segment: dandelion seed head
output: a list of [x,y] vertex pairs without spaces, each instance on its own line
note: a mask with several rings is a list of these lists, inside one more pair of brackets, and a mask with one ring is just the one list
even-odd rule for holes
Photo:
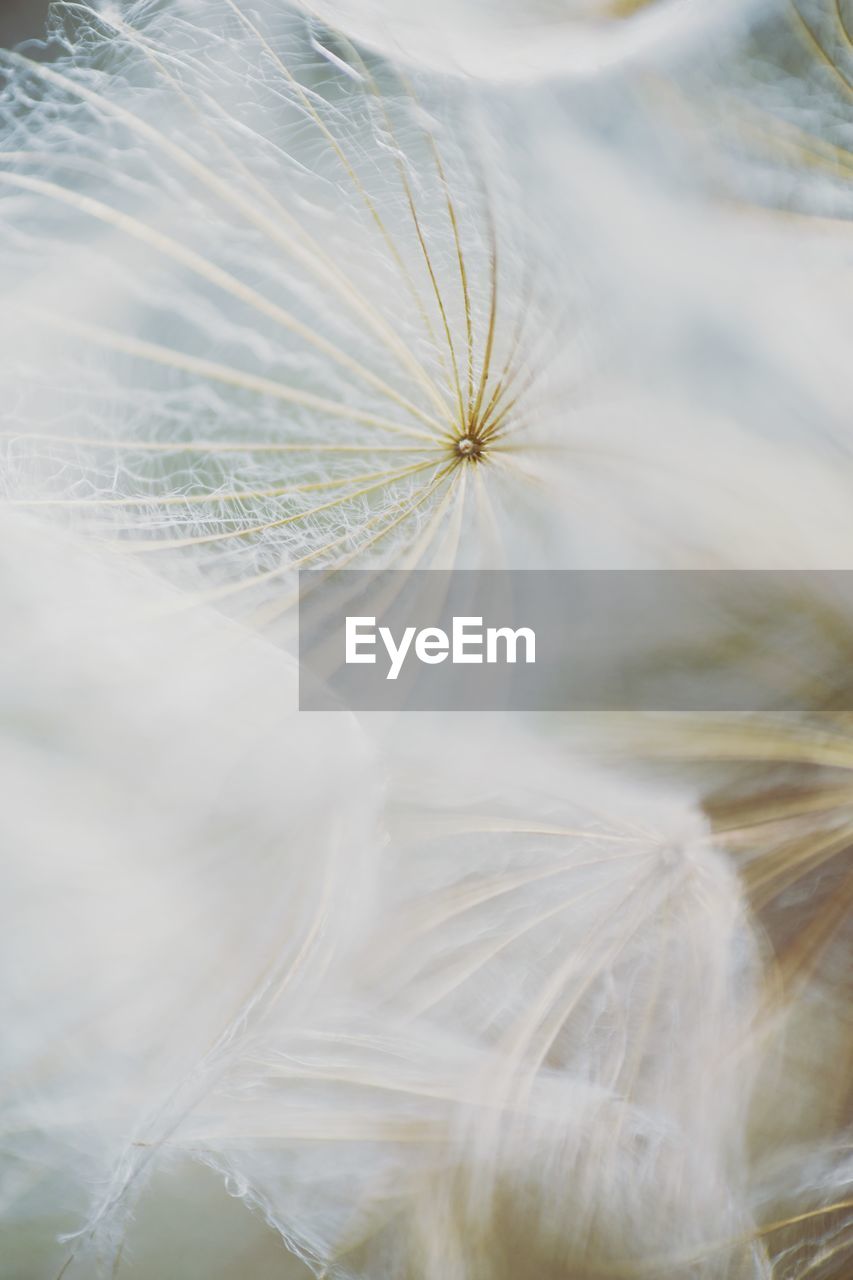
[[[795,427],[808,411],[823,414],[829,435],[844,391],[839,378],[824,376],[830,351],[844,347],[828,314],[826,341],[804,345],[779,315],[815,316],[806,292],[789,308],[777,304],[783,246],[755,253],[749,237],[654,192],[594,137],[557,125],[558,103],[550,90],[508,103],[487,88],[405,72],[287,8],[250,13],[236,0],[216,0],[224,37],[211,41],[192,0],[107,11],[66,9],[65,55],[47,66],[5,54],[5,142],[0,177],[9,286],[3,300],[3,335],[16,370],[6,381],[4,492],[9,499],[141,556],[239,616],[288,619],[297,569],[376,565],[496,567],[767,564],[842,555],[851,516],[841,476],[803,453]],[[791,487],[796,486],[809,547],[789,523]],[[757,428],[786,417],[785,446]],[[756,465],[731,469],[735,450]]]
[[482,457],[484,447],[482,441],[479,440],[476,435],[466,434],[459,437],[455,443],[455,450],[460,458],[476,461]]
[[[744,1165],[740,1135],[754,1064],[748,1029],[754,1009],[759,956],[736,878],[708,837],[707,826],[684,795],[663,794],[558,757],[506,725],[501,734],[458,733],[454,769],[440,767],[445,742],[402,734],[389,743],[389,839],[385,867],[328,1025],[272,1029],[268,1045],[240,1068],[241,1100],[220,1098],[221,1167],[244,1179],[299,1251],[322,1266],[343,1265],[352,1275],[524,1274],[619,1274],[624,1267],[675,1277],[688,1259],[709,1250],[708,1275],[754,1247],[748,1210],[738,1188]],[[265,1126],[299,1141],[290,1168],[245,1148],[239,1136]],[[686,867],[694,855],[701,874]]]
[[[12,781],[0,812],[11,991],[2,993],[6,1076],[27,1082],[9,1101],[12,1156],[55,1174],[74,1221],[56,1272],[116,1275],[133,1207],[173,1160],[203,1164],[316,1274],[443,1280],[537,1276],[761,1277],[839,1245],[850,1160],[836,1148],[849,1090],[849,1037],[839,992],[849,880],[850,802],[811,796],[781,848],[748,806],[737,841],[703,816],[694,787],[659,788],[531,741],[506,720],[482,733],[393,735],[377,753],[346,717],[293,726],[294,672],[286,653],[215,610],[261,625],[292,617],[294,574],[302,565],[664,567],[850,565],[848,301],[842,295],[845,139],[824,102],[844,84],[843,11],[804,3],[810,91],[789,113],[807,139],[773,125],[771,179],[748,147],[723,142],[719,100],[773,105],[779,68],[756,90],[756,59],[736,22],[720,60],[703,37],[734,14],[731,4],[503,4],[513,38],[480,39],[482,5],[432,5],[437,47],[424,48],[418,11],[407,53],[392,28],[375,41],[355,0],[321,22],[265,0],[146,0],[142,3],[57,6],[55,62],[3,53],[0,264],[3,268],[3,493],[0,586],[12,606],[2,635],[0,755]],[[746,730],[723,743],[731,758],[755,740],[768,757],[850,768],[844,735]],[[637,146],[633,106],[653,85],[667,105],[656,146]],[[786,186],[809,171],[815,142],[825,178],[790,203],[829,222],[787,222]],[[596,83],[591,98],[540,82],[556,64]],[[801,941],[788,911],[815,896],[822,905]],[[419,74],[470,67],[482,80]],[[701,127],[673,105],[682,87]]]

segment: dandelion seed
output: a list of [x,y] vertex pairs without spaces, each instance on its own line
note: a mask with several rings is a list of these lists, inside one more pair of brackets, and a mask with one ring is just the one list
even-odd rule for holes
[[[216,610],[268,627],[291,617],[297,569],[357,566],[850,566],[848,303],[838,286],[846,256],[850,23],[843,5],[616,0],[502,5],[501,23],[473,0],[431,5],[312,2],[301,15],[264,0],[56,5],[54,62],[3,52],[0,190],[4,371],[0,589],[9,604],[2,678],[4,901],[6,1151],[27,1172],[4,1184],[0,1216],[48,1224],[54,1277],[119,1276],[133,1252],[133,1216],[193,1165],[215,1171],[223,1196],[255,1211],[268,1264],[330,1276],[432,1280],[838,1278],[850,1271],[849,1024],[846,1013],[853,749],[843,728],[685,725],[665,742],[645,723],[637,777],[583,763],[503,722],[437,739],[398,730],[370,748],[348,717],[293,719],[293,667],[285,653]],[[699,786],[658,789],[647,766],[653,753],[757,764],[699,804]]]
[[[713,221],[703,251],[734,252],[733,285],[690,276],[698,254],[680,213],[623,178],[601,148],[567,133],[565,167],[591,176],[582,189],[545,178],[555,161],[537,151],[554,104],[548,96],[526,108],[532,146],[524,149],[502,104],[462,83],[439,94],[290,13],[249,13],[235,0],[222,0],[223,40],[207,41],[191,0],[157,11],[66,7],[68,55],[49,65],[6,53],[6,136],[0,173],[10,287],[4,299],[6,347],[11,356],[3,430],[5,494],[132,552],[157,553],[165,571],[242,616],[282,616],[295,568],[369,564],[514,566],[744,563],[806,562],[848,543],[849,506],[841,477],[794,445],[764,444],[734,403],[706,416],[706,381],[726,385],[728,362],[682,387],[684,363],[669,347],[672,331],[734,326],[728,340],[758,347],[753,385],[766,413],[791,413],[797,401],[764,378],[764,343],[802,396],[798,363],[756,307],[765,265],[750,284],[745,245],[718,245]],[[789,491],[810,466],[816,550],[784,531]],[[647,266],[649,235],[666,240],[672,259],[664,271]],[[732,471],[731,456],[749,449],[755,464]],[[818,394],[837,399],[840,389],[820,378]],[[626,320],[643,308],[643,332]],[[95,49],[114,71],[97,70]]]
[[[21,116],[2,180],[12,215],[18,202],[38,201],[47,234],[28,238],[32,270],[53,246],[53,219],[86,272],[93,254],[115,260],[120,287],[97,291],[81,317],[64,274],[57,291],[12,305],[15,326],[29,331],[36,346],[21,351],[23,368],[47,344],[66,365],[65,433],[38,428],[55,426],[50,398],[39,391],[19,432],[7,430],[13,499],[77,512],[98,533],[118,507],[146,518],[114,526],[132,550],[136,531],[151,530],[145,550],[243,543],[248,554],[207,561],[214,589],[238,575],[243,562],[282,574],[303,559],[332,566],[365,554],[392,557],[421,540],[422,500],[452,490],[464,508],[454,469],[469,458],[484,459],[531,404],[537,370],[518,362],[519,314],[497,309],[498,273],[491,203],[469,153],[420,107],[409,85],[381,83],[352,50],[332,58],[297,22],[267,34],[237,3],[225,4],[231,44],[207,50],[205,67],[189,48],[170,51],[156,20],[138,29],[116,13],[87,16],[148,82],[149,101],[142,112],[120,81],[98,86],[74,66],[43,67],[9,53],[10,100],[25,86],[88,125],[73,163],[49,149],[34,117]],[[258,101],[241,115],[210,98],[209,75],[235,88],[246,58],[259,68]],[[318,185],[334,189],[341,228],[322,244],[306,215]],[[114,406],[102,434],[74,427],[97,413],[98,402]],[[272,107],[280,103],[292,120],[292,146],[283,147]],[[408,451],[412,463],[375,472],[376,454]],[[295,199],[269,171],[271,163],[302,180]],[[158,122],[172,105],[185,126],[167,133]],[[126,157],[100,163],[96,135]],[[339,492],[322,504],[301,497],[324,485]],[[439,542],[439,525],[419,553],[427,563]],[[147,192],[142,206],[126,201],[131,186]],[[354,72],[354,83],[339,84],[344,68]],[[358,482],[373,464],[370,486]],[[272,460],[287,454],[284,472]],[[242,144],[250,127],[255,145]]]
[[[741,1267],[746,1275],[766,1272],[762,1221],[748,1219],[754,1188],[742,1139],[754,1071],[751,1025],[761,964],[736,879],[691,808],[552,756],[504,724],[500,737],[461,734],[453,775],[439,769],[429,734],[394,741],[387,872],[377,875],[378,892],[328,1017],[317,1010],[311,1026],[270,1029],[201,1117],[186,1124],[177,1144],[247,1182],[257,1202],[316,1269],[363,1275],[565,1274],[681,1276],[691,1266],[710,1276]],[[270,1149],[284,1146],[293,1159],[269,1158]]]

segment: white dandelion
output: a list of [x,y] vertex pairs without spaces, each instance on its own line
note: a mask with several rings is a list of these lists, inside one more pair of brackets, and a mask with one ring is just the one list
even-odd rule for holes
[[[796,1062],[771,1050],[779,1017],[764,1001],[776,981],[734,868],[686,797],[552,755],[504,725],[498,747],[493,734],[459,733],[452,776],[441,764],[443,747],[422,733],[416,748],[401,737],[394,746],[388,804],[388,839],[362,941],[355,940],[343,981],[331,985],[307,1022],[269,1027],[173,1137],[176,1150],[207,1162],[232,1181],[318,1275],[334,1276],[438,1276],[763,1277],[784,1273],[791,1251],[806,1266],[842,1243],[849,1216],[845,1161],[815,1127],[766,1124],[766,1115],[799,1087]],[[806,1006],[792,1000],[783,1007],[795,1019]]]
[[844,345],[833,311],[806,282],[813,261],[835,262],[834,249],[805,237],[792,264],[787,231],[767,232],[691,198],[677,200],[587,131],[572,131],[550,90],[503,97],[482,87],[402,76],[337,35],[287,11],[249,12],[235,0],[205,7],[183,0],[167,7],[62,5],[68,53],[48,64],[6,52],[2,202],[5,225],[5,475],[7,496],[193,577],[202,597],[264,622],[288,612],[295,569],[358,566],[750,566],[846,564],[851,529],[846,479],[820,441],[836,438],[846,382],[827,378],[827,360]]
[[[142,1275],[234,1273],[233,1259],[168,1252],[166,1199],[200,1197],[202,1233],[219,1213],[217,1191],[255,1214],[247,1245],[258,1273],[440,1280],[649,1276],[657,1280],[841,1280],[849,1263],[849,1040],[844,993],[851,828],[847,734],[772,724],[619,728],[643,770],[608,773],[531,743],[510,721],[434,740],[424,724],[381,741],[382,768],[348,717],[296,716],[294,667],[285,653],[218,610],[265,624],[289,616],[299,567],[831,567],[850,563],[848,210],[844,6],[755,4],[740,23],[728,4],[504,6],[507,26],[481,25],[479,5],[436,6],[429,43],[413,8],[346,4],[333,16],[235,0],[55,6],[53,61],[5,52],[0,195],[4,296],[2,589],[10,621],[3,634],[4,896],[4,1172],[0,1211],[12,1231],[12,1264],[66,1278],[124,1274],[136,1250]],[[695,785],[661,790],[648,779],[654,752],[690,758],[740,765],[701,815]],[[572,86],[538,82],[560,60],[563,71],[619,69]],[[743,123],[776,104],[760,137]],[[649,113],[626,122],[625,90]],[[487,71],[479,84],[435,69]]]

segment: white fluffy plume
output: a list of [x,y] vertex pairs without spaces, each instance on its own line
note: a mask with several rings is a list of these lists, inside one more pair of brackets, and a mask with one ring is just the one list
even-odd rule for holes
[[[511,718],[359,724],[345,714],[300,714],[289,637],[299,567],[850,568],[852,553],[850,401],[853,16],[842,0],[610,3],[369,0],[129,0],[54,5],[50,48],[0,52],[1,599],[0,1172],[3,1280],[301,1280],[848,1280],[851,1254],[849,910],[853,907],[853,743],[847,722],[618,723],[619,768],[594,760],[592,735],[525,734]],[[822,635],[819,695],[846,691],[850,622],[807,578],[796,598]]]
[[497,0],[440,0],[426,11],[416,0],[301,0],[305,9],[390,56],[436,70],[460,73],[511,82],[549,76],[592,76],[629,61],[653,58],[708,39],[721,26],[744,20],[760,8],[764,0],[720,0],[711,7],[698,0]]
[[[268,620],[288,610],[293,569],[384,563],[393,565],[825,567],[848,564],[847,439],[849,295],[824,282],[850,255],[842,224],[790,222],[759,197],[736,208],[709,190],[702,163],[685,182],[683,120],[676,110],[661,124],[661,93],[677,94],[680,76],[721,91],[717,61],[696,54],[652,82],[638,76],[629,129],[615,80],[570,104],[558,86],[503,95],[486,86],[403,76],[335,33],[275,5],[248,12],[234,0],[58,8],[65,53],[47,64],[7,53],[2,189],[5,347],[11,359],[3,415],[6,494],[196,578],[202,592],[242,615]],[[731,39],[731,66],[749,66],[747,41]]]
[[[276,1008],[309,1008],[317,982],[350,929],[359,896],[367,892],[376,822],[376,791],[367,774],[369,756],[357,729],[343,716],[298,717],[292,663],[279,651],[185,609],[146,575],[105,565],[86,551],[5,517],[0,568],[6,617],[0,686],[0,747],[4,785],[0,830],[2,848],[3,1202],[10,1258],[24,1257],[15,1275],[57,1274],[64,1258],[81,1256],[76,1274],[91,1275],[93,1242],[115,1241],[152,1162],[152,1154],[228,1067],[232,1054]],[[29,1219],[38,1225],[33,1254],[25,1227]],[[68,1235],[64,1246],[49,1245],[51,1231]]]
[[[11,1156],[32,1170],[6,1212],[70,1225],[53,1256],[70,1275],[133,1273],[138,1225],[165,1219],[160,1196],[189,1166],[216,1171],[282,1242],[279,1266],[308,1266],[316,1275],[441,1277],[767,1277],[800,1274],[786,1268],[785,1249],[812,1260],[836,1243],[849,1169],[828,1136],[815,1142],[816,1097],[810,1104],[783,1026],[808,1005],[767,1003],[769,957],[734,866],[716,847],[693,804],[658,786],[596,772],[504,729],[456,736],[452,776],[442,764],[443,742],[422,731],[415,747],[397,738],[385,774],[383,839],[354,764],[352,737],[332,747],[320,716],[321,754],[293,770],[291,723],[279,717],[285,758],[265,747],[262,777],[278,771],[289,781],[267,788],[233,773],[212,840],[204,802],[183,807],[193,770],[171,769],[181,784],[180,814],[192,813],[205,831],[179,827],[162,786],[152,796],[135,781],[130,839],[125,821],[104,831],[110,809],[80,779],[63,819],[62,855],[45,878],[44,863],[53,845],[29,816],[12,829],[15,925],[8,929],[28,1015],[8,1045],[17,1081],[6,1121]],[[112,649],[100,653],[98,680],[74,678],[90,702],[110,658],[110,687],[125,709],[121,743],[113,727],[109,790],[138,746],[141,695],[152,683]],[[311,781],[320,769],[336,800],[325,833]],[[793,1088],[801,1121],[787,1125],[772,1117]],[[170,1233],[164,1230],[151,1275],[170,1267]],[[231,662],[215,668],[233,684],[242,716],[248,704]],[[252,654],[252,688],[275,671]],[[826,1045],[826,1015],[812,1016],[811,1035]],[[170,665],[176,664],[179,629],[170,623]],[[300,813],[312,805],[309,829],[300,830]]]

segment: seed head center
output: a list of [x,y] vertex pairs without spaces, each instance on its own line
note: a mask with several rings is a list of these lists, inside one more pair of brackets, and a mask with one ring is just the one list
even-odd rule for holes
[[476,437],[467,433],[457,439],[455,445],[455,451],[458,457],[463,459],[476,460],[480,458],[483,449],[482,442]]

